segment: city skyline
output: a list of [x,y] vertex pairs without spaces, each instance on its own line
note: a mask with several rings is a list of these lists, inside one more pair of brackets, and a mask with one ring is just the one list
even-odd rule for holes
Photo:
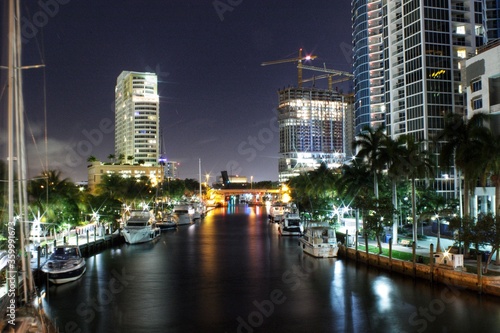
[[[24,75],[27,119],[31,133],[28,147],[32,169],[29,176],[36,176],[49,160],[49,169],[58,169],[75,182],[86,180],[88,156],[92,155],[103,161],[114,152],[114,89],[117,76],[123,71],[156,72],[159,82],[162,153],[171,161],[179,162],[179,178],[198,178],[198,160],[202,160],[202,174],[219,175],[221,171],[253,177],[254,181],[278,179],[279,138],[276,131],[271,138],[262,136],[277,127],[276,112],[279,89],[297,84],[297,72],[294,63],[265,67],[259,65],[264,61],[296,57],[299,47],[318,56],[312,64],[351,72],[351,42],[350,3],[326,3],[305,7],[298,1],[287,2],[287,10],[283,10],[280,1],[252,2],[221,6],[221,2],[143,3],[127,1],[119,6],[95,1],[79,2],[56,0],[41,0],[38,4],[28,3],[21,20],[25,65],[44,63],[45,68],[26,71]],[[45,112],[47,123],[47,155],[44,140]],[[46,112],[44,108],[44,88],[46,92]],[[352,89],[349,85],[342,85],[345,91]],[[304,78],[315,74],[304,72]],[[327,84],[318,80],[318,86]]]

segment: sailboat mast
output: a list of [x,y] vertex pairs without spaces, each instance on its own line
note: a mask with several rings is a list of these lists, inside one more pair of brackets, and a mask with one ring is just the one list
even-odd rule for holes
[[202,201],[202,187],[201,170],[201,157],[199,160],[199,199],[201,203]]
[[[31,277],[30,261],[26,259],[25,253],[26,235],[29,235],[29,225],[27,221],[28,216],[27,211],[28,200],[27,191],[27,177],[25,152],[24,129],[24,106],[22,88],[21,32],[21,27],[20,20],[15,18],[21,17],[19,0],[9,0],[9,37],[8,66],[9,83],[8,102],[8,177],[9,223],[19,222],[19,240],[21,256],[24,301],[28,302],[28,290],[31,294],[33,280]],[[14,209],[18,209],[19,218],[14,218]],[[16,189],[17,191],[17,205],[14,204],[14,195]],[[14,161],[16,161],[16,167],[14,167]]]

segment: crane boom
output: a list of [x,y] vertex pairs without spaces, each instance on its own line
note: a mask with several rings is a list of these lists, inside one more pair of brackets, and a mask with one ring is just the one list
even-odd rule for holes
[[303,67],[301,68],[306,69],[316,71],[333,74],[336,75],[343,75],[348,77],[352,77],[355,76],[351,73],[337,70],[324,68],[320,67],[310,66],[299,64],[298,66]]
[[302,61],[315,59],[318,56],[312,55],[302,56],[302,49],[299,49],[299,52],[298,57],[295,58],[283,59],[272,61],[265,62],[261,63],[261,66],[264,66],[278,64],[292,62],[297,62],[298,64],[297,68],[298,70],[298,87],[300,88],[302,85]]

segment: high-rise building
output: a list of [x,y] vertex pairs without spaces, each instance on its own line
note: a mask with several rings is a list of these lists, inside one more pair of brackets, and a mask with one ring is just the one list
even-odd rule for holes
[[352,4],[353,8],[352,12],[353,16],[353,36],[352,34],[354,48],[353,59],[353,66],[355,99],[354,108],[355,133],[359,134],[365,127],[369,126],[374,128],[384,124],[385,120],[384,87],[383,37],[382,0],[369,1],[365,0],[353,0]]
[[341,165],[345,158],[345,120],[346,104],[344,96],[335,91],[312,88],[286,88],[278,92],[279,98],[278,117],[280,141],[279,176],[279,181],[283,182],[303,171],[311,171],[317,168],[323,162],[330,168]]
[[[385,123],[388,135],[394,139],[403,134],[410,134],[416,139],[431,142],[439,136],[444,126],[444,116],[449,113],[466,114],[460,68],[462,60],[475,54],[476,48],[484,43],[483,12],[488,1],[458,0],[396,0],[392,1],[380,0],[354,0],[352,4],[354,53],[356,128],[358,134],[362,124],[375,125],[379,123],[381,114],[385,114]],[[453,170],[437,169],[433,187],[446,196],[454,196],[457,180],[453,181]],[[438,156],[440,149],[439,142],[433,152]]]
[[159,98],[157,90],[157,76],[153,73],[146,73],[138,72],[124,71],[118,76],[115,92],[115,153],[116,157],[123,156],[132,164],[139,163],[146,165],[154,166],[158,165],[160,154],[159,140],[160,130]]
[[490,115],[489,124],[491,131],[496,135],[500,135],[500,65],[499,61],[500,57],[500,39],[485,45],[478,49],[477,55],[465,61],[465,72],[463,76],[463,85],[467,94],[468,118],[472,117],[476,113],[485,113]]
[[483,10],[483,15],[484,39],[484,44],[489,43],[496,39],[500,38],[500,0],[482,0]]

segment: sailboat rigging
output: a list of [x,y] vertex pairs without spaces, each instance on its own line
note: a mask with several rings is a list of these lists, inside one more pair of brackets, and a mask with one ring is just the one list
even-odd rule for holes
[[[26,253],[29,242],[29,234],[30,224],[28,220],[28,178],[25,139],[23,84],[23,70],[44,67],[40,65],[23,66],[22,61],[21,17],[20,0],[9,0],[6,7],[8,17],[7,34],[8,51],[6,55],[7,66],[0,66],[1,71],[7,74],[6,81],[7,91],[6,98],[7,120],[6,124],[7,132],[6,144],[7,176],[7,230],[8,258],[7,273],[9,306],[18,304],[22,310],[33,301],[35,287],[29,258]],[[17,309],[7,311],[7,322],[15,326]],[[40,314],[29,314],[37,317],[45,328],[45,320]],[[18,255],[22,263],[18,267]],[[18,283],[19,274],[21,275],[22,281]]]

